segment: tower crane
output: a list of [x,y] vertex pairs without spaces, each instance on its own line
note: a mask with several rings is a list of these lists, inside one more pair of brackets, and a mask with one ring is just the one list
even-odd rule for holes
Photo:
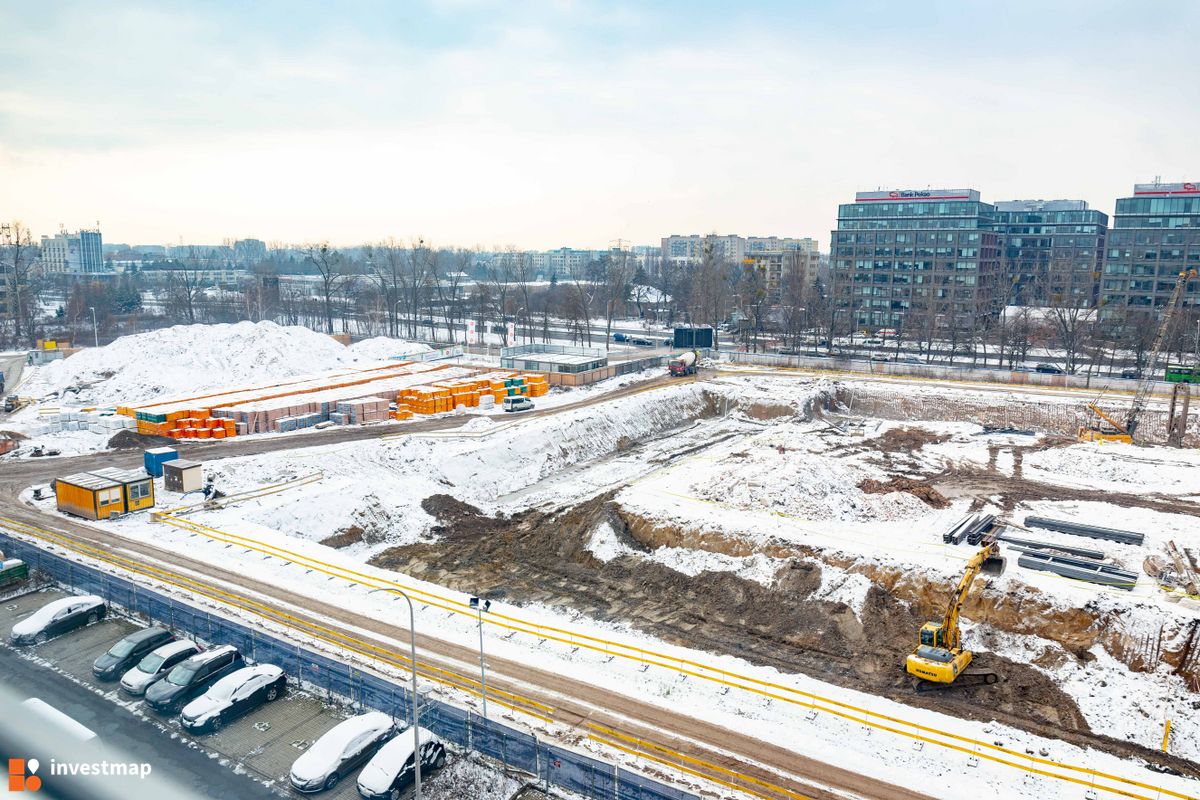
[[1119,421],[1102,411],[1094,402],[1089,404],[1090,417],[1087,424],[1079,430],[1080,441],[1115,441],[1132,443],[1140,416],[1146,405],[1155,380],[1158,361],[1173,319],[1179,306],[1188,281],[1198,276],[1196,269],[1190,268],[1178,274],[1173,292],[1164,309],[1164,314],[1149,352],[1146,367],[1143,371],[1136,390],[1133,402],[1123,421]]
[[[992,575],[1001,575],[1005,568],[1005,559],[999,555],[999,545],[991,541],[970,559],[940,622],[932,621],[925,623],[920,630],[918,646],[906,659],[906,671],[927,683],[918,684],[918,691],[934,688],[946,688],[957,680],[972,662],[973,652],[962,647],[959,623],[960,612],[972,584],[980,572]],[[999,680],[995,672],[969,673],[957,686],[993,684]]]

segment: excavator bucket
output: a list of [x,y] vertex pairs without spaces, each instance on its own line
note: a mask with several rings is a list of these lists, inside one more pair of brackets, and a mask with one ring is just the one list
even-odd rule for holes
[[993,556],[984,560],[980,568],[982,573],[989,575],[996,576],[1002,575],[1006,568],[1006,558],[1002,556]]

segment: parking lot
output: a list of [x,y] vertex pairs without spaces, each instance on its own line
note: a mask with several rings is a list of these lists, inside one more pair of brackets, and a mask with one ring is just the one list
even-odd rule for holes
[[[98,624],[75,630],[37,646],[14,648],[7,644],[7,635],[13,624],[48,602],[67,595],[61,591],[37,591],[0,602],[0,636],[5,642],[5,660],[25,657],[30,669],[55,674],[34,659],[43,659],[81,685],[100,690],[109,701],[121,701],[145,718],[122,713],[116,702],[110,702],[112,717],[97,721],[86,717],[103,716],[103,707],[98,712],[77,712],[75,705],[62,709],[99,734],[116,719],[122,728],[131,725],[152,727],[163,746],[137,753],[170,775],[171,764],[160,765],[155,757],[169,747],[181,747],[195,752],[163,732],[176,734],[183,743],[194,738],[201,748],[229,760],[228,776],[254,787],[257,793],[241,787],[231,796],[301,796],[290,788],[287,777],[293,762],[310,744],[348,715],[305,693],[290,689],[278,700],[266,704],[224,727],[216,734],[194,737],[184,731],[177,718],[163,718],[123,693],[117,683],[100,682],[92,675],[91,666],[96,657],[139,626],[124,618],[109,616]],[[335,789],[319,796],[333,800],[358,797],[355,773],[345,777]],[[446,784],[455,784],[460,765],[453,763],[443,770]],[[436,795],[440,774],[429,778],[430,797]],[[254,786],[246,776],[234,774],[235,764],[260,783]],[[209,758],[201,774],[210,777],[214,769]],[[181,775],[184,784],[195,784],[194,776]],[[203,792],[201,796],[230,797],[229,792],[210,794]],[[42,698],[55,704],[56,696]]]

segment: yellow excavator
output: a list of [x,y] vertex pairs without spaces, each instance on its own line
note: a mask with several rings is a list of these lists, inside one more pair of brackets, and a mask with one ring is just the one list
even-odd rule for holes
[[962,675],[973,660],[973,652],[962,647],[959,619],[961,609],[972,583],[980,572],[998,576],[1004,572],[1006,561],[999,554],[999,545],[992,542],[985,545],[969,562],[940,622],[927,622],[921,627],[917,649],[906,659],[906,671],[920,679],[917,685],[917,691],[927,691],[931,689],[968,686],[997,683],[998,675],[992,672],[976,672]]
[[1197,277],[1197,270],[1190,268],[1178,273],[1174,289],[1164,308],[1163,318],[1157,330],[1146,360],[1146,364],[1136,389],[1134,400],[1123,422],[1119,421],[1102,411],[1094,401],[1088,405],[1088,419],[1079,430],[1079,441],[1132,443],[1140,415],[1145,408],[1157,377],[1158,362],[1175,314],[1180,304],[1188,282]]

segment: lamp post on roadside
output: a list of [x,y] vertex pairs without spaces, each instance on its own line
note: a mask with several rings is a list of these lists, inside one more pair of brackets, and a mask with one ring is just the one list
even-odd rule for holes
[[404,598],[408,605],[410,616],[410,652],[411,674],[411,690],[410,694],[412,726],[414,745],[414,800],[421,800],[421,759],[419,725],[418,690],[418,682],[415,630],[415,615],[413,603],[409,595],[399,588],[391,589]]
[[486,674],[482,629],[482,613],[490,609],[490,600],[482,600],[478,597],[471,597],[469,603],[471,608],[476,610],[477,614],[479,637],[481,680],[482,709],[485,721],[487,721]]
[[89,307],[93,319],[94,339],[94,344],[98,349],[98,328],[96,315],[94,307]]

